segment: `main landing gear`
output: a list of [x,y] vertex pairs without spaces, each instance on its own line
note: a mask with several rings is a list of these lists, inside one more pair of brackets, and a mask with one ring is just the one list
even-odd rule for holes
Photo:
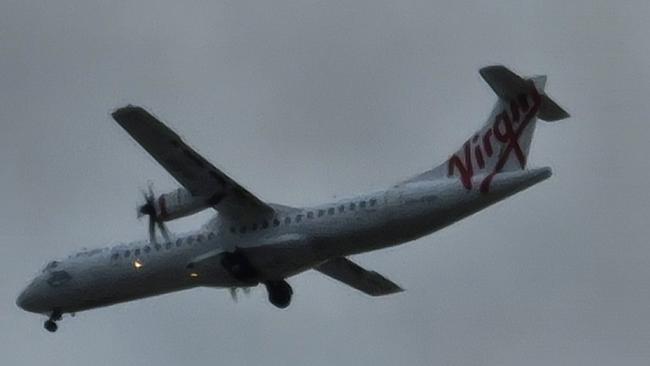
[[284,309],[290,304],[293,292],[291,286],[284,280],[280,280],[278,281],[268,281],[264,283],[267,290],[268,296],[269,301],[274,305],[279,308]]
[[[241,281],[250,283],[256,286],[260,281],[260,276],[257,270],[251,264],[244,254],[238,249],[231,253],[225,253],[222,258],[221,263],[232,276]],[[284,309],[290,304],[293,292],[291,286],[284,280],[273,280],[264,282],[268,295],[269,301],[278,308]]]
[[56,332],[58,328],[58,326],[56,322],[60,320],[62,316],[62,314],[60,310],[54,310],[50,315],[49,319],[48,320],[44,322],[44,327],[47,331],[52,332]]
[[240,281],[256,285],[259,283],[258,278],[260,277],[258,273],[245,256],[238,248],[233,253],[225,253],[221,259],[221,264],[233,277]]

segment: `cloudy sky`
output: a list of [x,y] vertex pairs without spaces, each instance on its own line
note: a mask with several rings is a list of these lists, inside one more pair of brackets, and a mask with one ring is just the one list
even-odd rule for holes
[[[143,365],[213,364],[316,365],[573,365],[647,365],[650,360],[650,206],[648,162],[650,96],[650,6],[647,1],[474,1],[435,3],[431,1],[141,1],[30,2],[6,0],[0,4],[0,222],[0,360],[7,365]],[[164,119],[209,160],[266,200],[292,205],[315,204],[340,196],[383,187],[433,166],[455,150],[486,118],[495,97],[476,71],[482,66],[500,62],[523,74],[549,74],[547,90],[574,118],[554,124],[540,123],[531,152],[530,165],[553,167],[555,175],[546,182],[433,235],[403,246],[355,257],[357,261],[400,283],[407,292],[382,299],[372,299],[312,272],[290,279],[296,293],[292,305],[283,312],[268,304],[262,287],[234,304],[225,290],[198,289],[86,312],[64,320],[55,336],[42,329],[42,317],[19,310],[13,301],[21,289],[46,261],[77,250],[146,237],[146,224],[134,218],[140,190],[151,180],[159,192],[177,187],[175,181],[109,118],[110,110],[128,103],[143,105]],[[171,224],[175,232],[197,228],[209,215],[203,214]]]

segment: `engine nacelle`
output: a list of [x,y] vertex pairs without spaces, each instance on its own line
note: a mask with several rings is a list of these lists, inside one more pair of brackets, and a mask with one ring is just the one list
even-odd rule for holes
[[153,203],[156,218],[160,221],[169,221],[194,214],[211,207],[209,198],[205,197],[194,196],[187,190],[183,188],[179,188],[171,192],[160,195]]

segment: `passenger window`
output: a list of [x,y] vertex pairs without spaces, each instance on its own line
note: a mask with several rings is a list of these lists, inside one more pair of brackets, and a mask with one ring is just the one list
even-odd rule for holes
[[352,212],[353,211],[356,209],[356,204],[354,203],[350,203],[349,208]]
[[119,259],[119,253],[115,253],[111,256],[111,260],[115,260]]
[[338,209],[339,213],[343,213],[345,209],[345,206],[344,205],[340,205]]
[[242,234],[246,233],[247,229],[245,225],[243,226],[241,226],[239,230],[240,233]]
[[141,254],[141,250],[139,248],[137,249],[136,249],[134,254],[135,256],[139,256]]
[[128,250],[124,252],[124,257],[127,258],[130,256],[131,252]]
[[322,217],[325,213],[325,211],[323,210],[318,210],[318,217]]
[[291,224],[291,219],[290,217],[286,217],[284,220],[284,223],[287,225]]
[[147,253],[148,253],[152,250],[151,249],[149,246],[145,246],[144,248],[144,252]]
[[280,225],[280,222],[277,218],[273,220],[273,225],[276,227]]
[[270,223],[266,220],[264,220],[262,224],[262,229],[264,229],[268,228],[269,224]]
[[334,215],[335,211],[335,208],[329,208],[328,210],[328,214],[330,215]]
[[362,209],[366,207],[366,201],[362,201],[359,203],[359,207]]
[[376,205],[377,200],[375,199],[370,199],[369,201],[369,205],[372,207]]
[[172,247],[172,243],[171,242],[167,242],[165,245],[166,249],[168,250]]
[[156,242],[155,246],[154,246],[156,251],[159,251],[161,249],[161,245],[157,243]]
[[258,226],[255,222],[253,225],[252,223],[252,227],[251,229],[252,231],[256,231]]
[[296,222],[299,223],[301,222],[303,216],[304,215],[300,214],[296,216]]
[[215,238],[215,234],[212,232],[211,231],[208,235],[208,239],[211,240]]
[[312,213],[311,211],[307,213],[307,218],[309,219],[313,219],[313,211]]
[[235,232],[236,234],[236,228],[237,227],[234,226],[230,227],[230,232],[234,234]]

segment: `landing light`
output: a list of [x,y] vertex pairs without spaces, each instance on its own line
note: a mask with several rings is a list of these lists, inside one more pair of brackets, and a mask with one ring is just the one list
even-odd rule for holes
[[198,273],[192,272],[191,274],[190,272],[190,277],[194,278],[198,277]]
[[143,265],[143,263],[138,259],[136,259],[133,263],[134,267],[137,269],[141,268]]

